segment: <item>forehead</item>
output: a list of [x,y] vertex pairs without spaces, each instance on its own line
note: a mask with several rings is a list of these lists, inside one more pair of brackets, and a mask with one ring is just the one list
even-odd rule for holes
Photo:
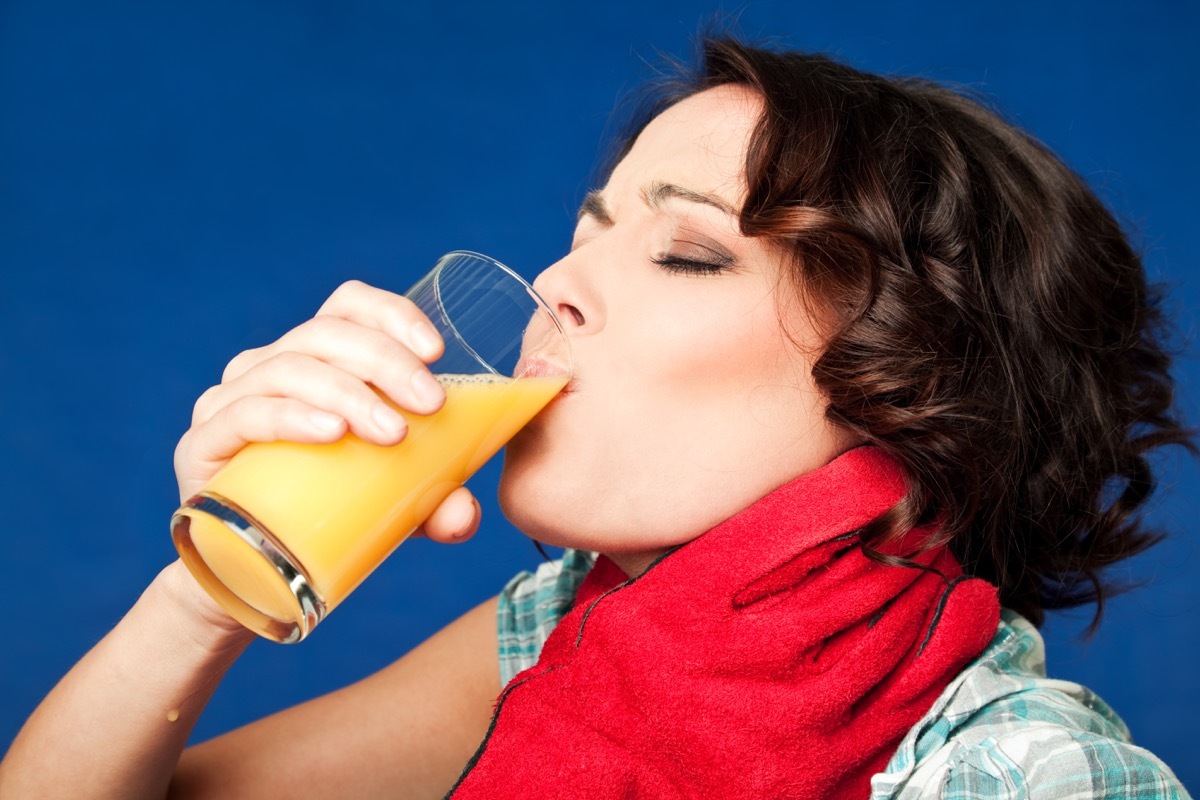
[[709,89],[686,98],[655,117],[640,133],[630,150],[613,171],[608,185],[617,195],[626,183],[641,187],[652,181],[673,183],[695,191],[717,195],[734,207],[740,207],[745,193],[745,156],[750,137],[762,113],[762,101],[756,93],[746,87],[728,85]]

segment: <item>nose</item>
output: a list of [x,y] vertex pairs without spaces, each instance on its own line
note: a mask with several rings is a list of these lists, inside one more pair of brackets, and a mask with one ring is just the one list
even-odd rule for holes
[[573,253],[569,255],[542,271],[533,282],[533,287],[554,312],[569,334],[580,335],[597,332],[603,325],[603,307],[595,287],[587,279]]

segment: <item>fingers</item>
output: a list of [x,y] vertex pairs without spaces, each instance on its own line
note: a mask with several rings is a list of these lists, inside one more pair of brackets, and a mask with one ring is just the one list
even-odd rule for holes
[[[248,441],[264,441],[265,431],[259,431],[260,425],[273,422],[256,414],[250,414],[246,408],[234,409],[242,400],[252,398],[291,398],[299,401],[311,410],[320,410],[344,420],[356,435],[375,444],[390,445],[400,441],[408,428],[405,419],[383,400],[368,382],[342,368],[311,355],[288,351],[275,355],[231,381],[208,390],[197,402],[193,416],[193,428],[233,425],[241,437]],[[279,423],[294,423],[299,420],[292,418]]]
[[334,441],[349,431],[374,444],[394,445],[406,435],[408,425],[400,411],[431,415],[445,403],[444,390],[426,366],[443,352],[443,342],[422,312],[409,299],[353,281],[340,286],[322,306],[317,316],[292,330],[270,345],[242,352],[228,364],[220,384],[204,392],[194,405],[192,425],[176,449],[176,470],[184,496],[199,480],[201,485],[246,443],[281,440],[310,443]]
[[[361,327],[379,331],[407,348],[426,364],[435,360],[443,353],[443,342],[429,320],[408,298],[355,281],[348,281],[340,286],[323,304],[311,322],[328,317],[355,323]],[[234,379],[274,352],[278,351],[280,342],[243,352],[230,361],[222,377],[222,382]]]
[[465,541],[475,534],[481,519],[481,510],[477,501],[466,487],[458,487],[448,496],[414,535],[423,535],[440,543],[456,543]]
[[220,409],[207,425],[198,426],[189,432],[193,446],[217,459],[227,458],[249,442],[276,441],[290,441],[316,443],[336,440],[346,433],[345,419],[295,398],[248,396],[238,399]]
[[[380,330],[338,317],[318,316],[290,331],[273,344],[240,354],[227,369],[221,385],[231,384],[252,373],[267,369],[275,385],[290,385],[309,379],[321,379],[322,375],[304,372],[305,363],[291,356],[299,354],[334,367],[361,382],[373,385],[402,408],[423,414],[430,414],[440,408],[445,398],[444,391],[422,360],[406,345]],[[197,409],[199,415],[204,417],[204,411]]]
[[317,312],[317,316],[334,316],[371,328],[378,329],[406,346],[426,363],[436,360],[443,353],[443,342],[429,320],[408,298],[370,286],[359,281],[347,281],[336,290]]
[[[399,443],[407,432],[407,423],[392,405],[419,414],[433,414],[445,401],[445,393],[426,365],[441,356],[444,345],[430,321],[406,298],[354,281],[339,287],[314,317],[265,347],[245,351],[230,361],[220,384],[204,392],[194,405],[192,425],[176,447],[175,462],[182,497],[187,498],[200,489],[236,453],[250,442],[285,441],[316,443],[336,441],[349,431],[367,441],[383,446]],[[480,506],[468,489],[454,489],[416,533],[441,542],[465,541],[475,533],[480,521]]]
[[[409,299],[353,281],[342,285],[325,303],[316,317],[291,330],[271,345],[242,352],[230,362],[219,385],[207,390],[195,404],[192,423],[194,427],[210,423],[219,411],[247,396],[293,397],[344,419],[355,434],[376,444],[394,444],[403,437],[407,426],[402,416],[380,398],[380,394],[401,409],[420,414],[434,413],[445,401],[445,391],[425,364],[441,354],[444,345],[427,318]],[[242,431],[246,441],[264,440],[260,432]]]
[[324,443],[336,441],[346,434],[347,428],[345,419],[295,398],[246,396],[220,408],[208,422],[194,426],[183,435],[175,449],[174,464],[182,500],[192,496],[236,453],[250,442],[283,440],[304,443]]

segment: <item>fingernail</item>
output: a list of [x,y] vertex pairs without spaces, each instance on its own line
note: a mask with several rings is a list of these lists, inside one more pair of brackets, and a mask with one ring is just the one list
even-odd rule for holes
[[333,414],[318,410],[308,413],[308,418],[312,426],[322,433],[331,433],[339,429],[342,423],[342,418]]
[[378,430],[389,436],[395,436],[405,429],[407,423],[401,415],[385,404],[379,403],[372,410],[372,419]]
[[418,398],[431,407],[439,405],[444,399],[444,389],[432,374],[422,368],[412,376],[411,383]]
[[437,355],[441,346],[440,337],[429,322],[419,322],[413,328],[411,334],[414,345],[422,359],[431,359]]
[[479,511],[478,501],[472,496],[470,505],[467,512],[461,520],[459,525],[459,529],[451,538],[454,540],[459,540],[467,538],[473,523]]

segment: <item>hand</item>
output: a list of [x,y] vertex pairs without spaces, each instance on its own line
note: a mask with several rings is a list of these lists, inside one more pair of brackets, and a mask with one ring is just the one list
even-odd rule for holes
[[[182,499],[190,498],[246,443],[284,440],[302,443],[334,442],[350,431],[363,440],[384,446],[399,443],[408,431],[404,418],[380,398],[381,393],[406,412],[430,415],[445,402],[445,392],[426,366],[440,356],[444,345],[428,320],[409,299],[353,280],[338,287],[313,318],[290,331],[274,343],[238,354],[226,367],[220,384],[205,391],[195,404],[191,425],[175,449],[175,469]],[[468,490],[461,487],[450,494],[417,533],[442,542],[463,541],[473,535],[479,524],[480,507]]]

